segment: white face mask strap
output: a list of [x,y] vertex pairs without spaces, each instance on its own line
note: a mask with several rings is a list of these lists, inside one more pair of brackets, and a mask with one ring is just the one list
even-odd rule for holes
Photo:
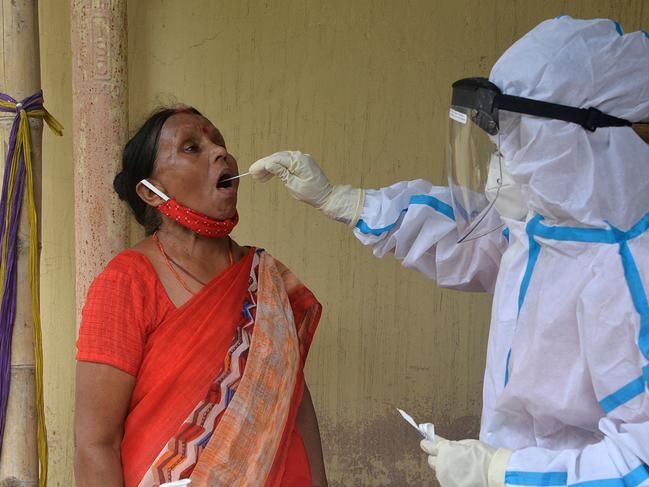
[[144,179],[140,181],[140,182],[149,189],[166,202],[170,199],[169,197],[157,188],[146,179]]

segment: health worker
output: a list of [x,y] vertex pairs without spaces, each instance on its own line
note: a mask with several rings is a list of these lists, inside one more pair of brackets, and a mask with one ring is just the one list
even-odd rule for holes
[[543,22],[509,48],[495,64],[488,79],[470,78],[454,82],[449,117],[449,187],[437,187],[424,180],[404,181],[375,191],[332,185],[310,156],[299,152],[279,152],[256,162],[250,169],[257,180],[280,177],[290,194],[353,228],[354,235],[380,258],[390,252],[407,267],[417,269],[444,287],[468,291],[494,292],[484,385],[480,440],[449,441],[435,436],[421,445],[442,487],[515,486],[648,486],[649,478],[649,145],[633,130],[632,123],[649,119],[649,35],[643,31],[626,34],[611,20],[576,20],[565,16]]

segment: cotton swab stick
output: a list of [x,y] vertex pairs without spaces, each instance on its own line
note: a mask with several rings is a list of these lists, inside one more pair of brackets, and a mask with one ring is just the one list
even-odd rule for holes
[[219,182],[221,183],[233,180],[246,176],[250,174],[250,172],[245,172],[245,173],[222,180]]

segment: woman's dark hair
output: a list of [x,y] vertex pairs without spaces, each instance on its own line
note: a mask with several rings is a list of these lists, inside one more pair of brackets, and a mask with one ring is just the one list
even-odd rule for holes
[[119,197],[129,204],[137,220],[144,228],[147,235],[152,233],[160,226],[160,217],[157,211],[142,200],[136,192],[136,186],[141,180],[149,177],[152,173],[157,153],[161,129],[168,118],[175,114],[185,112],[197,115],[203,115],[193,107],[182,107],[178,108],[164,107],[157,110],[150,116],[125,145],[122,156],[122,170],[114,177],[113,186]]

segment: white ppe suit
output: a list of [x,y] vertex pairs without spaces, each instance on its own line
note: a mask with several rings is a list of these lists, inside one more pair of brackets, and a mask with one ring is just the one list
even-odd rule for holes
[[[418,270],[444,287],[468,291],[494,291],[483,395],[480,441],[498,450],[492,453],[478,442],[442,442],[426,446],[479,464],[465,469],[474,478],[487,478],[491,486],[649,487],[649,146],[629,127],[599,128],[591,133],[578,124],[500,111],[500,151],[507,171],[517,185],[527,214],[523,222],[490,212],[483,228],[503,228],[460,244],[448,187],[437,187],[423,180],[401,182],[380,190],[354,190],[345,186],[331,186],[313,160],[299,153],[277,153],[250,166],[254,177],[264,179],[277,174],[291,194],[341,221],[352,222],[354,233],[379,258],[391,252],[404,266]],[[566,16],[543,22],[507,50],[492,69],[490,80],[506,94],[582,108],[594,107],[607,114],[634,122],[649,119],[649,35],[643,32],[623,34],[619,25],[609,20],[574,20]],[[491,454],[507,466],[504,475],[492,482]],[[461,467],[442,473],[463,475]],[[474,476],[468,469],[486,469]],[[457,478],[446,485],[464,485]]]
[[[459,245],[448,189],[421,180],[398,183],[382,190],[366,190],[364,205],[354,233],[363,244],[372,246],[376,257],[391,253],[407,267],[417,269],[446,288],[494,291],[484,386],[483,410],[480,440],[494,447],[513,449],[506,470],[504,485],[604,487],[649,485],[649,190],[649,147],[629,128],[600,128],[591,133],[576,124],[500,111],[501,149],[507,169],[520,187],[529,212],[526,221],[508,220],[493,210],[487,218],[502,219],[504,229]],[[649,37],[644,31],[624,35],[618,25],[608,20],[585,21],[562,17],[542,23],[507,50],[494,67],[489,79],[507,94],[578,107],[593,106],[609,114],[635,122],[649,118]]]

